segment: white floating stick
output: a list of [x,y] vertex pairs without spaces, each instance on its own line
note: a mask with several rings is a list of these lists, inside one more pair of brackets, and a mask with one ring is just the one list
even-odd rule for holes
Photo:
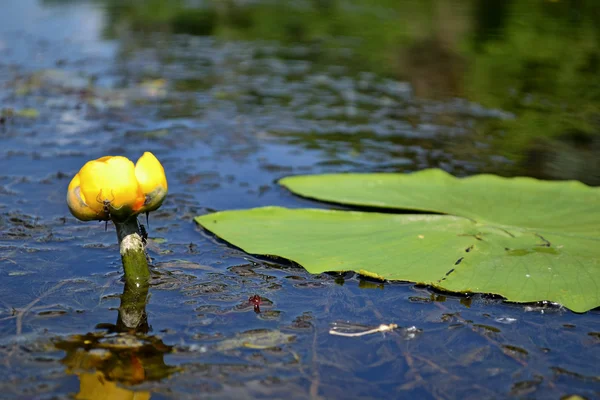
[[335,328],[330,329],[329,334],[347,337],[358,337],[375,333],[380,332],[388,332],[394,330],[399,326],[396,324],[383,324],[378,327],[373,329],[360,332],[348,333],[335,330]]

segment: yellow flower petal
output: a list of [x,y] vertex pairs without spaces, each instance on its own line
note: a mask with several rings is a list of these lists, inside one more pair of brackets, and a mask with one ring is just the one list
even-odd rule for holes
[[67,194],[67,203],[73,215],[82,220],[124,220],[141,212],[149,212],[157,209],[163,202],[168,190],[167,182],[163,167],[152,153],[146,152],[140,158],[135,166],[129,159],[119,156],[105,156],[86,163],[70,183]]
[[168,185],[163,166],[155,156],[149,152],[145,152],[138,160],[135,167],[135,174],[140,187],[145,199],[143,206],[138,212],[149,212],[158,209],[166,197],[168,190]]
[[109,211],[110,217],[117,219],[125,219],[134,214],[144,204],[144,197],[135,175],[134,165],[129,159],[119,156],[112,157],[108,156],[96,160],[90,161],[83,166],[79,173],[81,193],[84,200],[90,208],[99,214]]
[[105,220],[109,217],[103,213],[99,214],[88,206],[83,198],[80,188],[80,179],[79,174],[76,174],[69,185],[67,193],[67,203],[72,215],[78,219],[83,221],[100,220]]

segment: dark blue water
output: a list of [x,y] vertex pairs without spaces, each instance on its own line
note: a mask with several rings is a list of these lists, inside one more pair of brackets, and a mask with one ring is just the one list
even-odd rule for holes
[[[588,127],[523,143],[516,131],[528,132],[532,103],[543,104],[539,89],[506,87],[505,94],[478,96],[470,83],[423,85],[439,78],[440,72],[418,66],[432,65],[418,55],[423,46],[440,61],[447,56],[433,44],[410,47],[398,38],[398,58],[413,60],[397,75],[374,63],[355,64],[366,39],[332,35],[332,49],[315,53],[315,41],[247,37],[173,35],[161,22],[138,31],[122,9],[115,20],[112,2],[43,2],[23,0],[3,2],[0,19],[0,104],[4,119],[0,131],[0,387],[3,398],[103,398],[100,393],[139,392],[154,399],[257,397],[290,398],[503,398],[508,397],[551,398],[575,393],[590,398],[600,395],[600,339],[597,309],[581,315],[552,305],[517,305],[478,295],[467,297],[440,293],[411,284],[370,282],[352,274],[312,276],[299,267],[254,258],[208,235],[193,223],[193,217],[211,211],[270,205],[297,207],[321,205],[295,197],[276,184],[277,179],[290,174],[357,171],[403,172],[438,166],[458,175],[488,172],[586,180],[594,184],[598,176],[592,165],[577,160],[595,159],[597,140]],[[149,332],[136,334],[114,333],[124,283],[114,227],[74,220],[65,204],[68,181],[86,161],[106,155],[124,155],[133,159],[150,150],[163,162],[169,182],[169,196],[161,209],[151,215],[149,253],[153,260],[153,279],[146,308]],[[403,329],[359,338],[329,336],[331,324],[343,322],[371,327],[394,322]],[[473,30],[480,42],[509,40],[482,14]],[[461,24],[466,14],[460,10],[436,16],[455,37],[462,37]],[[579,105],[570,95],[549,93],[562,99],[569,127],[582,118],[570,109]],[[572,21],[550,13],[538,22],[551,33]],[[368,15],[405,19],[363,2]],[[255,294],[263,298],[259,314],[247,300]],[[540,115],[552,118],[552,108],[541,108]],[[27,117],[23,110],[37,110],[37,118]],[[588,113],[598,112],[592,98]],[[467,56],[459,62],[474,67]],[[585,137],[585,147],[573,139]],[[500,64],[481,73],[502,69]],[[507,13],[508,21],[521,16]]]

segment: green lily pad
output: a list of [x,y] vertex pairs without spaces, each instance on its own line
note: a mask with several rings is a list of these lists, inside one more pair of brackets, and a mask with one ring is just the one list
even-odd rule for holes
[[214,234],[252,254],[275,255],[297,262],[312,273],[353,270],[365,275],[386,279],[416,282],[455,292],[493,293],[515,302],[551,301],[560,303],[574,311],[581,312],[600,306],[600,189],[588,187],[578,182],[546,182],[528,178],[502,178],[490,175],[481,175],[459,179],[439,170],[426,170],[412,174],[351,174],[300,176],[282,179],[281,184],[303,196],[342,204],[426,211],[453,215],[405,214],[306,209],[294,210],[274,207],[222,212],[197,217],[196,221]]

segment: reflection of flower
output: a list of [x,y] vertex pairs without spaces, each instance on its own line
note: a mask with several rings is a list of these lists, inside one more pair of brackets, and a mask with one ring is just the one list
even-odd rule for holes
[[121,400],[149,400],[151,397],[151,392],[142,390],[139,391],[128,388],[121,387],[118,383],[108,379],[100,372],[82,372],[78,373],[80,382],[80,391],[75,395],[75,399],[96,400],[116,399]]
[[112,220],[123,221],[132,216],[140,213],[153,211],[160,207],[168,191],[168,186],[163,167],[153,154],[146,151],[139,159],[135,165],[128,159],[121,156],[107,156],[87,162],[73,178],[68,188],[67,201],[71,213],[77,218],[83,221],[98,220]]

